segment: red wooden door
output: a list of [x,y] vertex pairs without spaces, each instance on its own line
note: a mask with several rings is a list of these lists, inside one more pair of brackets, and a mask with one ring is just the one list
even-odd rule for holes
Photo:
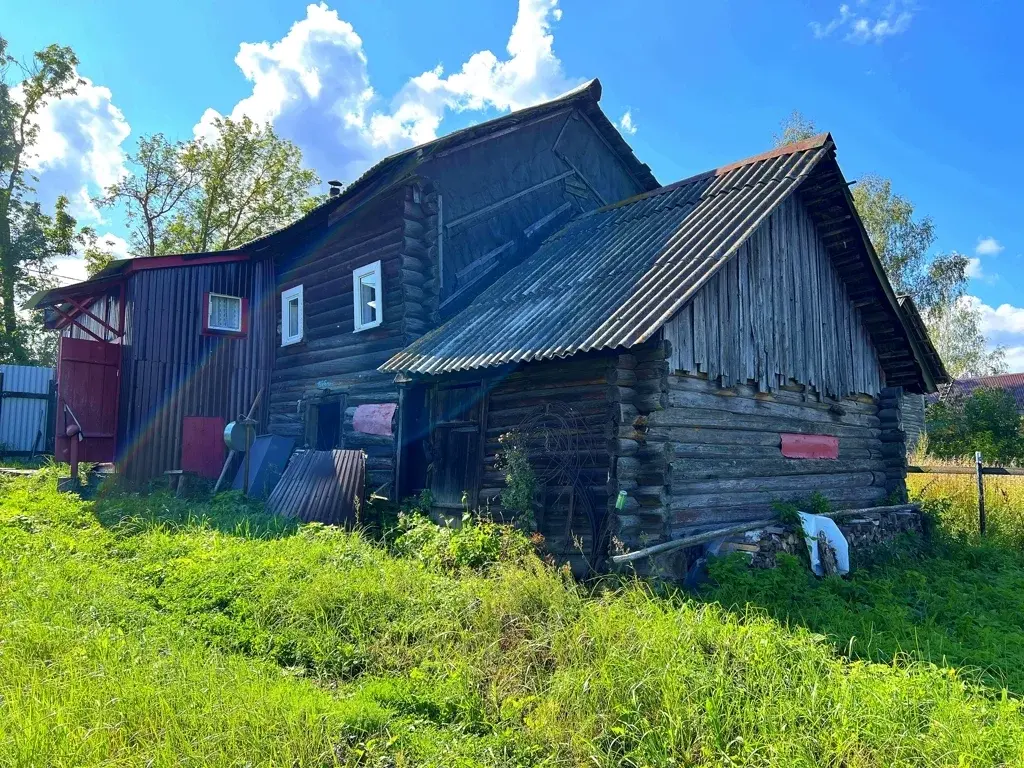
[[61,337],[59,346],[58,367],[57,413],[55,436],[55,457],[60,461],[70,461],[70,441],[66,433],[67,427],[77,421],[81,428],[83,437],[79,444],[79,460],[91,462],[111,462],[115,460],[121,353],[120,346],[112,343]]
[[206,478],[217,479],[222,471],[225,448],[224,436],[225,420],[221,417],[205,417],[189,416],[183,418],[180,465],[182,470],[196,473]]

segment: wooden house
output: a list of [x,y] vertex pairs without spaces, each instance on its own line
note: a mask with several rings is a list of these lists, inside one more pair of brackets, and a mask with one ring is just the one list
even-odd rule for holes
[[140,479],[181,467],[218,471],[223,452],[217,427],[245,412],[261,390],[260,428],[316,449],[354,448],[366,451],[368,490],[399,498],[427,489],[439,514],[483,507],[501,515],[501,438],[513,432],[526,448],[538,479],[533,506],[539,529],[558,556],[598,564],[610,547],[634,549],[723,523],[762,518],[773,501],[802,498],[817,490],[842,507],[862,506],[904,494],[905,456],[901,395],[935,390],[935,372],[921,338],[894,295],[853,206],[830,136],[823,135],[661,187],[599,108],[600,84],[595,81],[558,99],[473,127],[388,158],[292,226],[233,251],[118,262],[91,281],[34,297],[62,335],[58,439],[72,412],[97,460],[118,460],[127,476]]
[[542,531],[557,552],[600,560],[609,546],[629,551],[710,528],[769,517],[773,501],[799,500],[819,491],[838,507],[858,508],[905,496],[906,449],[901,417],[902,393],[935,391],[935,374],[920,335],[902,311],[857,215],[830,136],[825,134],[585,213],[545,241],[535,253],[495,281],[469,307],[386,362],[381,370],[400,375],[407,402],[427,402],[431,469],[428,485],[441,503],[450,503],[465,490],[481,507],[499,498],[503,475],[496,468],[499,434],[523,429],[534,461],[553,482],[541,489],[536,505]]
[[595,80],[557,99],[452,134],[385,159],[295,224],[232,251],[117,261],[89,281],[37,294],[28,306],[47,311],[48,326],[62,332],[59,372],[61,399],[56,426],[58,456],[67,458],[66,427],[72,418],[81,424],[83,460],[117,462],[125,476],[140,481],[181,467],[215,476],[224,454],[223,441],[213,439],[226,422],[245,414],[259,391],[264,393],[256,415],[261,431],[293,437],[314,448],[346,447],[366,450],[369,490],[395,494],[395,435],[358,432],[353,423],[360,405],[378,406],[377,417],[397,407],[399,392],[394,376],[377,368],[429,329],[464,307],[484,286],[535,249],[543,239],[577,215],[658,186],[598,106],[602,86]]

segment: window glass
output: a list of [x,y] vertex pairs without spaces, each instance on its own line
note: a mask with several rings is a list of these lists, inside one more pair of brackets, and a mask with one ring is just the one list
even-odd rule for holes
[[382,281],[381,262],[377,261],[353,270],[353,287],[354,329],[357,332],[379,326],[383,322],[382,311]]
[[360,277],[361,324],[365,325],[376,322],[377,317],[376,275],[371,274]]
[[281,292],[281,345],[295,344],[303,340],[303,286],[299,285]]
[[290,339],[299,335],[299,301],[297,296],[288,301],[288,316],[287,335]]
[[242,327],[242,300],[238,297],[214,294],[209,295],[209,313],[208,322],[210,330],[219,330],[239,332]]

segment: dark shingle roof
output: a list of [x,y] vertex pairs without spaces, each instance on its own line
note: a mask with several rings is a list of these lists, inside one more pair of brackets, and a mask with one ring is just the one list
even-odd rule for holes
[[689,300],[781,202],[802,185],[828,218],[830,236],[839,236],[834,249],[844,251],[843,269],[853,269],[861,284],[850,294],[873,306],[878,337],[890,342],[893,365],[889,383],[903,375],[908,383],[921,387],[922,375],[915,348],[893,294],[859,224],[834,157],[834,144],[827,133],[661,188],[582,216],[543,244],[537,252],[496,281],[465,310],[388,360],[381,371],[435,374],[565,356],[602,348],[627,347],[646,341]]

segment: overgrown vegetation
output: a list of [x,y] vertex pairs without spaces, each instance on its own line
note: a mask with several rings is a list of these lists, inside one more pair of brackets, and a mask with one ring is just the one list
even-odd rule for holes
[[[949,535],[964,540],[971,540],[978,535],[979,527],[976,481],[972,475],[916,474],[908,476],[907,481],[912,499],[926,502],[939,527]],[[988,539],[1024,552],[1024,477],[987,475],[984,480]]]
[[1002,389],[979,387],[967,396],[953,396],[928,406],[926,413],[928,429],[928,450],[930,454],[945,459],[974,456],[975,451],[980,451],[987,462],[1007,463],[1024,461],[1024,419],[1018,414],[1015,400],[1011,393]]
[[[507,766],[802,765],[997,765],[1024,761],[1024,714],[1016,696],[976,684],[980,678],[906,658],[889,659],[876,641],[878,663],[843,660],[830,642],[797,626],[785,628],[762,612],[730,611],[679,596],[657,597],[640,583],[626,583],[592,594],[531,554],[521,535],[488,524],[447,532],[410,520],[393,553],[355,534],[313,526],[292,527],[231,496],[212,505],[186,504],[163,495],[111,497],[92,504],[53,492],[53,475],[0,482],[0,764],[71,765]],[[965,548],[945,577],[976,572],[979,586],[989,551]],[[991,578],[1017,589],[1021,563],[1006,554]],[[988,598],[975,604],[970,622],[989,622]],[[1016,658],[1007,643],[991,651],[993,660]],[[493,544],[519,536],[517,547]],[[934,631],[953,617],[933,618]]]
[[535,527],[534,498],[537,488],[536,474],[530,462],[523,435],[515,430],[498,436],[501,447],[498,457],[497,468],[505,473],[505,485],[500,494],[501,503],[503,508],[512,512],[524,526],[531,529]]

